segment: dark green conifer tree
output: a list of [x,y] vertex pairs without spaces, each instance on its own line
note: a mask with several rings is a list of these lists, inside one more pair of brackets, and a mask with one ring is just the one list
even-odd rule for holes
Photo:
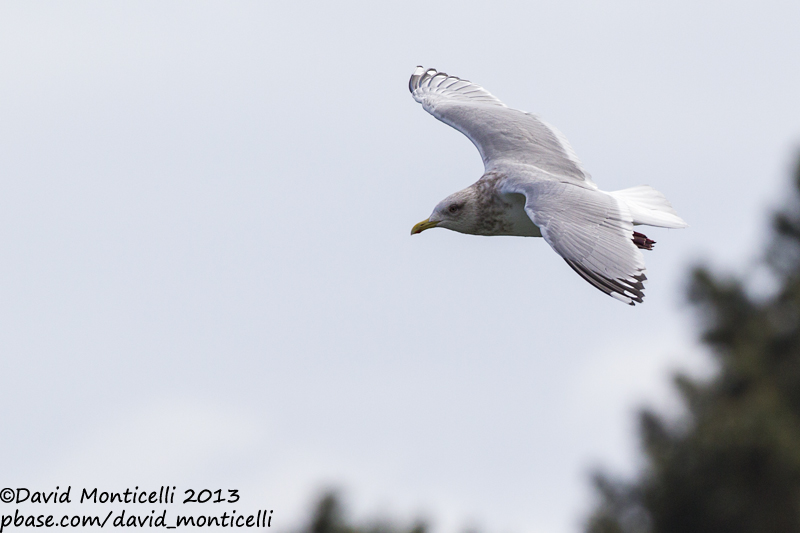
[[779,533],[800,532],[800,160],[792,184],[792,194],[785,207],[773,215],[773,230],[763,263],[774,278],[777,287],[770,296],[755,297],[746,290],[743,279],[721,276],[699,267],[692,274],[688,295],[698,314],[703,340],[717,359],[719,370],[712,379],[702,382],[680,374],[674,379],[689,414],[678,422],[670,422],[650,410],[640,414],[640,437],[647,465],[633,482],[616,481],[603,474],[594,476],[600,502],[586,524],[587,533]]
[[312,514],[310,522],[302,529],[300,533],[426,533],[427,529],[425,523],[419,520],[406,527],[398,525],[386,519],[379,519],[363,524],[356,524],[347,518],[340,496],[336,491],[326,491],[318,500]]

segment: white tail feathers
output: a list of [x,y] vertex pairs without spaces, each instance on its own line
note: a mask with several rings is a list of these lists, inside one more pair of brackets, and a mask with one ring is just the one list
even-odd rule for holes
[[647,225],[668,228],[683,228],[689,225],[682,220],[663,194],[651,187],[646,185],[638,186],[608,193],[627,206],[632,216],[634,225]]

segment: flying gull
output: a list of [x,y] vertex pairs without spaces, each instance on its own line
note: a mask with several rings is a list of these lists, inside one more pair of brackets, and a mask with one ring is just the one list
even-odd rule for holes
[[642,303],[646,268],[640,249],[651,250],[656,242],[633,230],[636,224],[670,228],[682,228],[688,226],[677,214],[663,194],[646,185],[610,192],[600,191],[581,164],[564,135],[535,115],[510,108],[480,86],[436,70],[417,67],[410,79],[409,88],[413,97],[430,114],[466,135],[476,146],[484,162],[485,172],[476,183],[447,197],[435,207],[431,216],[413,227],[412,235],[434,227],[440,227],[467,234],[492,236],[501,235],[542,237],[567,263],[574,271],[599,290],[627,304]]

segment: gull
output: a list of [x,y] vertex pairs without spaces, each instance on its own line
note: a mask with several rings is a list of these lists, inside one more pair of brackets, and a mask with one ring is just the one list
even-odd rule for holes
[[558,130],[533,114],[510,108],[479,85],[420,65],[412,75],[408,84],[413,97],[430,114],[467,136],[480,152],[484,165],[484,174],[476,183],[447,197],[436,206],[429,218],[415,225],[411,231],[412,236],[436,226],[467,234],[490,236],[499,235],[541,237],[584,279],[602,292],[629,305],[642,302],[644,297],[645,265],[641,250],[652,250],[655,242],[633,229],[636,224],[679,229],[687,226],[662,193],[646,185],[610,192],[599,190],[583,167],[566,139]]

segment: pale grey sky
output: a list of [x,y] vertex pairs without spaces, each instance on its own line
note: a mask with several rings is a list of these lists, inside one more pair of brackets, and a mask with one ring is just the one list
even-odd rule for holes
[[[633,412],[643,402],[675,408],[666,371],[679,367],[707,370],[682,299],[688,266],[700,258],[741,267],[753,257],[765,232],[765,208],[779,203],[800,135],[800,5],[796,2],[583,2],[542,2],[53,2],[3,2],[0,6],[0,347],[3,486],[190,486],[239,488],[248,506],[275,508],[273,526],[285,531],[303,518],[317,490],[332,484],[345,488],[358,515],[428,516],[442,533],[473,525],[495,532],[576,533],[592,501],[587,473],[596,464],[631,473],[637,461]],[[632,309],[597,292],[572,272],[541,239],[469,237],[437,229],[411,239],[408,232],[443,197],[476,181],[483,171],[479,155],[467,138],[428,115],[408,94],[407,79],[418,63],[477,82],[513,107],[537,113],[564,132],[601,189],[612,190],[647,183],[665,193],[691,228],[647,231],[659,244],[646,256],[649,280],[645,304]]]

